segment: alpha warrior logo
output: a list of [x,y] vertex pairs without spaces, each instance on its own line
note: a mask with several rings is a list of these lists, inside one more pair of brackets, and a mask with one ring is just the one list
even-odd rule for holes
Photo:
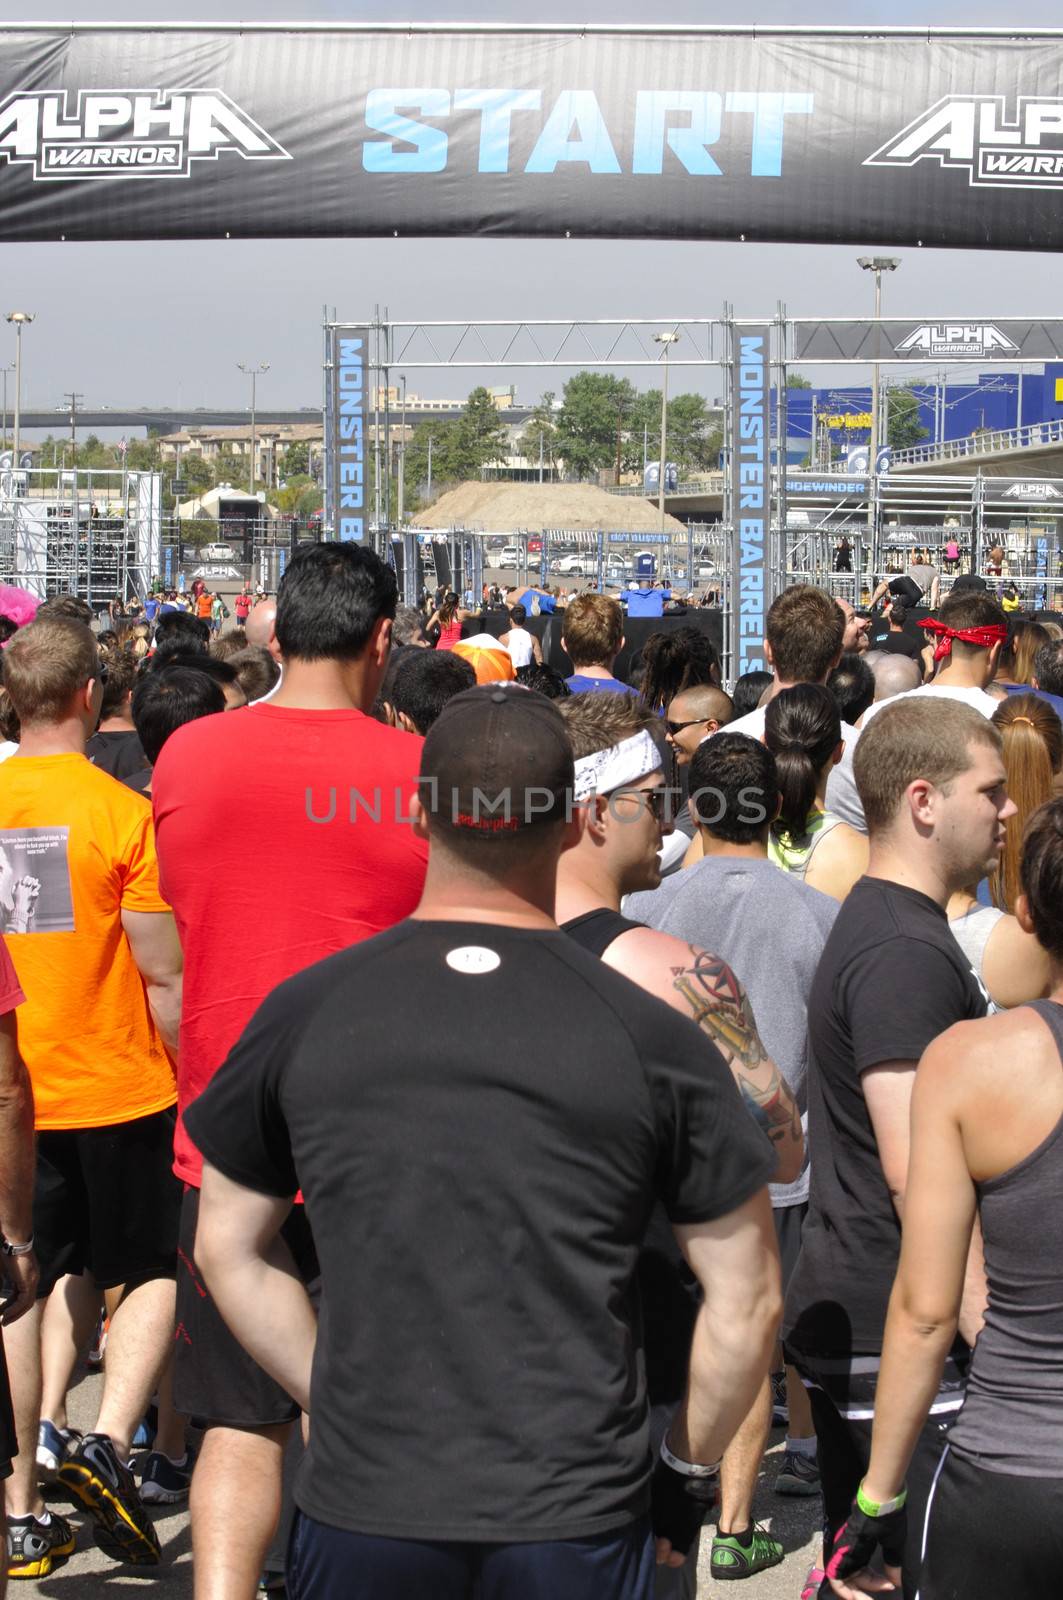
[[894,346],[897,353],[917,353],[928,357],[1009,355],[1019,353],[1019,347],[995,325],[966,323],[960,324],[943,324],[921,324]]
[[194,160],[216,160],[221,152],[233,152],[246,159],[291,159],[288,153],[222,91],[127,90],[118,92],[81,91],[72,97],[65,91],[13,94],[0,104],[0,155],[9,163],[31,165],[35,180],[188,178]]
[[923,160],[936,160],[943,168],[965,169],[972,187],[1063,188],[1063,98],[1018,96],[1014,120],[1007,117],[1005,96],[945,96],[864,161],[867,166],[910,167]]
[[1041,481],[1016,481],[1003,491],[1002,498],[1011,498],[1025,500],[1037,500],[1041,501],[1061,498],[1059,489],[1049,482]]

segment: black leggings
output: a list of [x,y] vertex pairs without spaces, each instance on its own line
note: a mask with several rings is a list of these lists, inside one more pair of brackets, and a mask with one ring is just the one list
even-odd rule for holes
[[931,1491],[921,1534],[925,1551],[917,1600],[1006,1600],[1033,1600],[1063,1594],[1063,1480],[1012,1476],[987,1471],[947,1447],[937,1479]]

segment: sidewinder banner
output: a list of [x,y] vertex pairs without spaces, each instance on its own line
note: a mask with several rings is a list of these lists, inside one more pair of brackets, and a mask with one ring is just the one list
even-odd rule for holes
[[737,599],[733,672],[735,676],[765,668],[764,643],[767,610],[772,596],[767,594],[771,495],[771,407],[770,326],[736,325],[733,330],[731,382],[732,435],[731,482],[731,512],[735,550],[730,569],[735,576]]
[[799,29],[402,25],[28,25],[0,28],[0,202],[4,241],[391,235],[703,238],[1058,250],[1063,243],[1063,102],[1063,34],[899,29]]

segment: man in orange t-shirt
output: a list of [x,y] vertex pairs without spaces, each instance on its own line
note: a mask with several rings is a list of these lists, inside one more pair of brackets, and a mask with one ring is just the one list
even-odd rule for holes
[[209,623],[211,619],[213,595],[208,591],[204,590],[196,599],[196,616]]
[[[85,625],[57,617],[22,629],[5,652],[4,683],[22,724],[20,749],[0,769],[0,923],[26,999],[20,1015],[20,1043],[33,1085],[38,1136],[34,1234],[41,1271],[38,1305],[9,1332],[8,1353],[20,1451],[6,1489],[9,1517],[34,1520],[38,1552],[33,1570],[17,1566],[9,1539],[9,1572],[38,1577],[47,1570],[49,1522],[35,1480],[40,1374],[40,1318],[44,1300],[62,1274],[89,1272],[106,1297],[111,1318],[104,1392],[95,1430],[67,1449],[58,1478],[94,1517],[99,1546],[118,1559],[145,1566],[160,1560],[159,1544],[128,1467],[131,1440],[172,1348],[180,1188],[171,1171],[176,1092],[173,1067],[180,1013],[182,958],[171,912],[160,894],[150,805],[89,762],[83,749],[98,720],[104,671],[94,638]],[[67,1554],[57,1537],[52,1555]]]

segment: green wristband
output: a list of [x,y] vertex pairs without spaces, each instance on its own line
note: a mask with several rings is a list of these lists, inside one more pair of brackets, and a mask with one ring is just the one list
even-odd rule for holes
[[905,1505],[907,1497],[907,1489],[903,1486],[898,1495],[889,1500],[879,1503],[872,1501],[865,1494],[862,1482],[857,1491],[856,1500],[857,1506],[865,1515],[875,1518],[888,1515],[901,1509]]

